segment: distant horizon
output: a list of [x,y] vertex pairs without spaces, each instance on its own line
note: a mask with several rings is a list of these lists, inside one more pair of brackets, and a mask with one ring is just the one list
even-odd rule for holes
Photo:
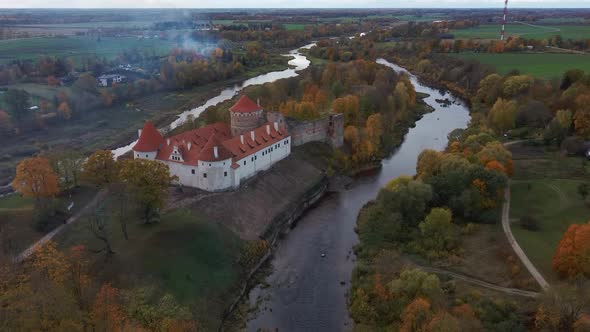
[[[209,0],[203,0],[196,6],[193,0],[85,0],[81,1],[61,0],[0,0],[0,9],[20,9],[24,10],[37,9],[145,9],[214,10],[229,9],[240,10],[265,9],[270,10],[287,9],[335,9],[339,10],[346,9],[354,10],[379,9],[487,9],[503,8],[504,0],[482,0],[478,1],[466,0],[416,0],[409,2],[394,2],[387,0],[368,0],[360,2],[356,0],[299,0],[294,7],[293,2],[285,0],[258,0],[255,6],[243,7],[244,2],[236,0],[215,1]],[[567,1],[547,0],[509,0],[508,7],[514,9],[590,9],[590,0]],[[73,2],[77,6],[72,6]]]

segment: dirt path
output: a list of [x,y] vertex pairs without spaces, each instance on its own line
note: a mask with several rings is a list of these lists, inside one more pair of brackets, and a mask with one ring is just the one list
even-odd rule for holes
[[538,292],[529,291],[520,289],[512,288],[505,287],[490,283],[482,280],[458,273],[451,271],[439,268],[422,266],[417,267],[427,272],[431,272],[433,273],[447,275],[459,280],[497,291],[506,293],[508,294],[529,297],[533,298],[539,296]]
[[514,21],[514,23],[518,23],[524,25],[542,29],[545,29],[546,31],[533,32],[527,33],[522,33],[518,35],[521,36],[535,34],[541,34],[555,32],[560,32],[561,30],[562,29],[550,27],[538,25],[536,25],[524,22],[518,21]]
[[550,285],[548,283],[528,258],[522,249],[519,245],[514,237],[510,227],[510,220],[509,216],[510,206],[510,184],[509,182],[505,191],[505,198],[502,209],[502,227],[507,238],[512,248],[529,272],[541,287],[543,290],[548,289]]
[[94,208],[97,204],[105,198],[108,192],[107,190],[100,190],[95,196],[88,204],[81,209],[74,215],[68,219],[65,223],[59,226],[44,236],[21,253],[14,258],[14,262],[20,263],[34,253],[36,249],[46,243],[52,239],[58,234],[68,225],[75,222],[82,216],[87,213],[90,209]]

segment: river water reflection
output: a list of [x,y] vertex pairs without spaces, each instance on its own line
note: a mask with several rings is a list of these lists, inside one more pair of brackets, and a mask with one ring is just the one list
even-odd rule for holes
[[[272,261],[273,272],[266,280],[269,286],[263,289],[255,288],[250,292],[250,301],[253,305],[262,298],[258,315],[248,322],[247,331],[255,331],[261,328],[283,331],[345,331],[353,329],[347,310],[346,297],[354,264],[354,256],[351,251],[358,239],[354,229],[357,215],[364,204],[370,200],[375,198],[380,188],[392,179],[400,175],[414,175],[417,156],[424,149],[443,150],[447,143],[447,136],[453,129],[466,127],[470,118],[468,108],[464,103],[447,92],[433,89],[421,84],[414,76],[409,75],[417,91],[431,95],[424,101],[435,109],[417,122],[415,127],[410,129],[402,144],[394,154],[382,162],[383,166],[377,173],[357,178],[352,186],[346,191],[329,195],[323,199],[299,221],[297,225],[280,243]],[[387,66],[398,72],[406,72],[405,69],[380,58],[377,63]],[[446,107],[437,103],[435,99],[448,99],[453,102]]]

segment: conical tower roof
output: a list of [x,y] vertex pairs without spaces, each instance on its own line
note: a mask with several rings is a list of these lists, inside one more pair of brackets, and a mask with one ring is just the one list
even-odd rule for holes
[[137,142],[133,148],[134,151],[143,152],[153,152],[158,150],[161,144],[163,144],[164,140],[163,136],[160,133],[155,127],[151,121],[147,121],[142,129],[141,134]]

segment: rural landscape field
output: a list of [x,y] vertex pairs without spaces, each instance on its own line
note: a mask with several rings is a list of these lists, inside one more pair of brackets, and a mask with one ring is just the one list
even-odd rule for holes
[[0,331],[313,331],[578,332],[590,330],[590,70],[590,7],[582,1],[539,0],[532,9],[508,1],[495,4],[444,0],[410,4],[421,8],[374,8],[375,3],[337,3],[330,0],[286,6],[275,0],[248,5],[229,0],[196,4],[181,0],[172,9],[168,4],[146,0],[97,3],[85,0],[65,5],[57,0],[0,3],[0,40]]

